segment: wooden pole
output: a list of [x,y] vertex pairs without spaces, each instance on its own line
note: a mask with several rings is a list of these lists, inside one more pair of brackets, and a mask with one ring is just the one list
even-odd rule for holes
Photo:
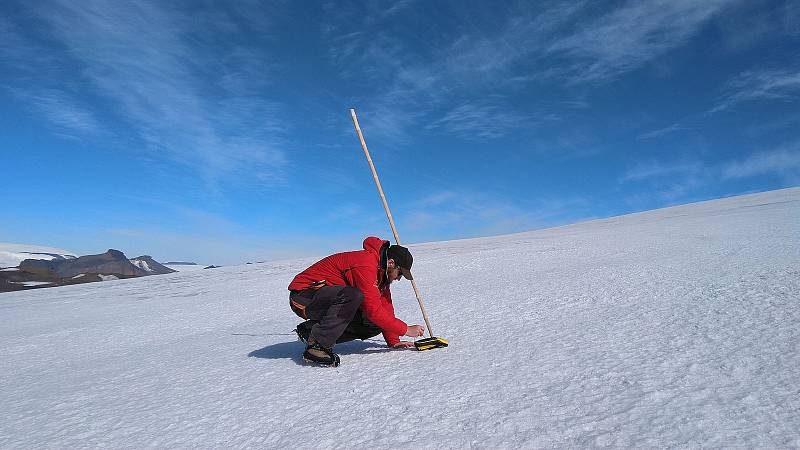
[[[350,109],[351,116],[362,147],[372,172],[373,176],[393,233],[396,241],[397,245],[402,245],[397,231],[385,196],[379,180],[378,175],[369,152],[357,119],[356,113],[354,109]],[[414,280],[410,280],[426,324],[430,337],[433,337],[433,332],[421,296]]]

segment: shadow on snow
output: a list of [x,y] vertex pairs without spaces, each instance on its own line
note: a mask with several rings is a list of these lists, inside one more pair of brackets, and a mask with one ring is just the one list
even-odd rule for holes
[[[249,353],[247,357],[252,357],[268,359],[290,359],[299,364],[304,365],[302,355],[304,348],[304,344],[298,341],[291,341],[272,344]],[[389,348],[381,344],[377,341],[368,340],[366,341],[353,341],[337,344],[334,351],[340,355],[344,355],[360,353],[381,353],[391,351]]]

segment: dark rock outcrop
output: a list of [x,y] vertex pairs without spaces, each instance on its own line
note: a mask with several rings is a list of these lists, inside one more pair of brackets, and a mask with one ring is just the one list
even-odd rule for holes
[[177,271],[166,267],[146,255],[129,260],[123,253],[117,250],[110,249],[102,254],[77,257],[57,258],[51,260],[31,259],[23,260],[15,270],[0,270],[0,292],[84,283],[170,273]]
[[12,282],[7,280],[3,278],[0,278],[0,292],[8,292],[28,289],[30,288],[16,282]]
[[121,251],[110,249],[103,254],[82,256],[75,259],[34,260],[26,259],[20,263],[19,270],[35,273],[50,272],[58,278],[66,278],[88,273],[101,274],[113,274],[123,278],[149,275],[151,273],[133,265]]

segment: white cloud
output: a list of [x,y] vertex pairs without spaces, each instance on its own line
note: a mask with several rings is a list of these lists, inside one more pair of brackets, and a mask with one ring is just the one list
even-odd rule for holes
[[541,197],[526,204],[514,203],[505,198],[486,192],[477,192],[470,190],[447,190],[435,192],[403,207],[399,217],[408,218],[402,220],[402,228],[417,236],[421,236],[425,239],[438,238],[445,236],[471,237],[524,231],[567,222],[576,218],[586,216],[588,202],[581,198],[556,199]]
[[[396,17],[387,22],[381,13],[374,11],[354,11],[347,7],[328,7],[338,25],[326,28],[334,45],[330,52],[331,59],[345,77],[363,77],[380,87],[380,91],[368,91],[354,99],[365,113],[375,116],[370,122],[379,137],[403,141],[407,132],[425,121],[427,129],[441,130],[471,139],[491,139],[503,136],[513,128],[525,125],[539,125],[556,117],[548,111],[538,109],[532,112],[498,106],[507,103],[496,99],[464,102],[464,98],[484,97],[505,87],[522,88],[528,79],[509,72],[510,67],[528,52],[524,44],[533,32],[539,36],[566,22],[581,6],[575,5],[566,7],[562,4],[531,15],[531,11],[523,11],[526,16],[500,14],[505,26],[499,33],[489,28],[481,32],[482,25],[456,33],[426,34],[433,39],[420,46],[418,41],[405,39],[410,30],[396,28]],[[415,17],[419,12],[409,7],[395,14],[404,14],[403,20],[424,23],[428,17]],[[487,5],[485,9],[499,13],[497,8]]]
[[541,10],[518,10],[510,8],[503,27],[497,32],[488,33],[484,35],[471,33],[458,37],[451,45],[442,51],[443,66],[447,68],[449,73],[461,80],[474,79],[490,84],[506,84],[511,77],[509,73],[515,64],[532,60],[542,63],[541,59],[547,48],[547,44],[552,42],[569,24],[579,21],[578,16],[586,6],[586,2],[575,2],[568,4],[560,2]]
[[[417,42],[401,39],[409,30],[398,31],[395,22],[383,21],[379,13],[367,11],[363,14],[348,8],[331,8],[337,16],[336,24],[347,23],[349,28],[328,27],[335,48],[331,51],[332,59],[345,76],[354,77],[358,74],[380,84],[382,90],[367,92],[357,100],[371,111],[394,112],[395,117],[382,126],[391,137],[398,139],[425,120],[429,128],[465,137],[484,139],[499,138],[520,125],[542,125],[561,109],[585,105],[585,102],[544,105],[507,107],[513,102],[464,101],[465,98],[482,98],[497,92],[515,93],[536,84],[572,85],[578,83],[603,83],[638,68],[687,42],[713,18],[737,0],[651,0],[624,3],[606,12],[592,2],[523,3],[473,10],[474,21],[451,32],[426,34],[431,40],[419,48]],[[406,7],[401,13],[405,21],[424,23],[429,18],[413,16],[422,13]],[[458,16],[461,10],[438,13]]]
[[771,150],[754,153],[747,157],[742,159],[726,163],[722,168],[721,172],[723,177],[729,179],[745,178],[769,174],[775,174],[796,179],[800,179],[800,143]]
[[726,110],[740,103],[760,100],[783,101],[790,101],[800,99],[800,70],[792,68],[793,69],[767,69],[746,71],[738,75],[727,84],[726,91],[718,105],[708,112],[710,114]]
[[433,207],[441,205],[453,200],[457,199],[457,194],[452,191],[439,191],[417,200],[414,205],[418,207]]
[[[473,84],[477,81],[488,85],[507,84],[513,81],[547,80],[560,83],[604,82],[635,69],[675,48],[685,45],[712,18],[738,0],[651,0],[627,3],[593,19],[595,5],[589,2],[557,3],[543,9],[532,10],[510,8],[505,24],[498,32],[482,34],[473,32],[458,37],[442,50],[436,59],[442,61],[440,72],[447,74],[447,79]],[[519,77],[519,70],[527,70],[528,76]]]
[[[504,109],[500,105],[487,102],[476,102],[474,103],[464,103],[450,110],[440,119],[430,124],[429,129],[441,128],[450,133],[468,139],[490,139],[502,137],[515,129],[526,126],[532,126],[541,122],[529,116]],[[551,116],[551,120],[555,120],[555,116]]]
[[639,140],[644,140],[657,138],[665,135],[680,131],[691,130],[692,128],[685,126],[680,123],[676,123],[669,126],[642,134],[636,137]]
[[769,175],[781,177],[786,185],[794,185],[800,183],[800,144],[794,143],[769,150],[758,151],[739,159],[710,164],[706,164],[698,160],[687,160],[676,162],[647,161],[639,163],[626,170],[619,179],[619,183],[635,183],[649,185],[652,196],[671,202],[685,201],[688,196],[709,185],[719,185],[726,181]]
[[666,177],[673,178],[677,176],[689,177],[690,176],[698,176],[706,170],[702,163],[698,161],[686,161],[666,163],[655,161],[641,162],[630,168],[620,177],[620,182],[635,181],[639,181],[657,178],[662,178]]
[[573,34],[559,39],[547,49],[552,56],[567,58],[567,73],[572,82],[591,82],[607,80],[640,67],[647,62],[685,43],[698,32],[707,21],[726,7],[733,4],[735,0],[655,0],[630,2],[591,23],[579,26]]
[[49,89],[37,89],[29,91],[16,91],[15,95],[38,113],[45,117],[54,127],[56,133],[66,137],[77,138],[81,136],[103,134],[104,130],[93,111],[76,97],[64,91]]
[[619,183],[634,184],[639,186],[646,185],[648,194],[630,194],[627,198],[629,202],[638,203],[645,199],[655,198],[668,204],[675,204],[684,201],[699,189],[716,181],[718,169],[708,166],[699,160],[683,159],[684,160],[667,162],[654,160],[640,162],[627,169],[619,179]]
[[[24,44],[22,49],[2,49],[4,55],[13,55],[12,68],[28,75],[17,79],[11,89],[33,101],[34,109],[59,127],[66,127],[78,134],[114,127],[115,119],[122,121],[135,137],[143,141],[150,152],[192,167],[212,186],[220,179],[235,180],[244,178],[268,184],[280,179],[284,160],[280,137],[285,125],[278,119],[281,106],[253,94],[253,87],[263,87],[266,61],[247,47],[225,39],[239,32],[240,21],[221,11],[207,16],[203,10],[183,11],[167,3],[153,2],[121,3],[101,0],[82,2],[58,0],[45,4],[32,4],[30,12],[42,27],[23,32],[15,27],[14,38]],[[262,20],[257,14],[241,15],[252,21]],[[48,61],[37,58],[37,54],[47,54]],[[210,34],[215,36],[215,42],[206,42]],[[266,25],[252,22],[248,26],[257,27]],[[77,101],[76,92],[81,92],[81,100]],[[246,8],[245,3],[233,7]]]

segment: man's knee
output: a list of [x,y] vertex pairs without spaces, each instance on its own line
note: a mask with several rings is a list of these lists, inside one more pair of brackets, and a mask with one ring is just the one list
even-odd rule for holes
[[364,295],[359,289],[345,285],[338,294],[337,302],[339,305],[337,316],[342,319],[349,321],[353,318],[364,299]]
[[363,302],[364,298],[363,292],[359,289],[351,286],[346,286],[339,291],[339,295],[342,299],[343,303],[347,303],[353,305],[357,308]]
[[344,342],[356,339],[360,339],[362,340],[371,338],[380,334],[383,331],[366,318],[361,310],[358,310],[353,318],[348,325],[344,333],[336,342]]

